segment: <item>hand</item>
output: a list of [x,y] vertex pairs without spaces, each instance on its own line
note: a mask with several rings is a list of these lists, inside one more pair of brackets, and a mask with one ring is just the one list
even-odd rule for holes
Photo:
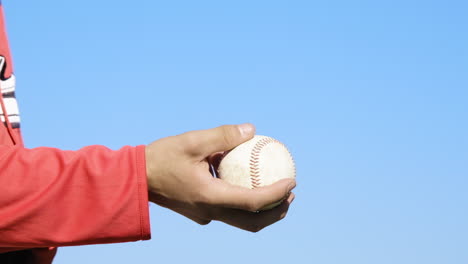
[[[212,159],[215,166],[220,153],[230,150],[253,137],[256,129],[250,124],[243,125],[227,125],[207,130],[193,131],[178,135],[157,140],[146,147],[146,163],[150,201],[179,213],[202,225],[208,224],[212,220],[217,220],[248,231],[255,232],[284,218],[294,197],[291,191],[295,186],[295,180],[285,179],[269,186],[253,189],[231,185],[213,176],[210,172]],[[282,205],[267,211],[256,212],[261,208],[274,203],[283,199]]]

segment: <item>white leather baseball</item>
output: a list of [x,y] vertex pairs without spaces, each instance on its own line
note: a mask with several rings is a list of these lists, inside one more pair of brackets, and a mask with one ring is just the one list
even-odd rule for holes
[[[225,155],[221,161],[218,170],[218,177],[231,184],[253,189],[272,184],[279,180],[286,178],[295,178],[296,173],[294,161],[290,153],[284,144],[277,140],[270,137],[257,135],[254,138],[238,146]],[[261,209],[262,210],[268,210],[278,205],[282,202],[280,201]]]

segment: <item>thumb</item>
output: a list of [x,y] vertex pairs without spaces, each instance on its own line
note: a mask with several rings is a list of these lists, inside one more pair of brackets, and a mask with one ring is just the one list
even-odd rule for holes
[[205,130],[191,131],[180,135],[185,138],[191,144],[188,144],[189,152],[203,159],[216,152],[218,152],[230,150],[243,143],[251,139],[255,134],[255,128],[252,124],[246,123],[247,124],[235,125],[225,125],[210,129]]

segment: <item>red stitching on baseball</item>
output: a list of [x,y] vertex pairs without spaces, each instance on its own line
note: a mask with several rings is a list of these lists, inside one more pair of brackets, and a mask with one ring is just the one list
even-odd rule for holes
[[260,172],[260,168],[259,165],[260,161],[259,159],[261,150],[267,145],[271,143],[276,143],[280,144],[284,146],[282,143],[275,139],[266,137],[260,140],[259,140],[253,148],[251,153],[250,166],[250,175],[252,187],[253,189],[261,186]]

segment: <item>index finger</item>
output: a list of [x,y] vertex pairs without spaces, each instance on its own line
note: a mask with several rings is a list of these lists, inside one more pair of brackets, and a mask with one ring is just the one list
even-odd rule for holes
[[238,228],[252,232],[257,232],[266,227],[274,223],[283,219],[286,215],[288,211],[290,205],[294,199],[294,195],[295,194],[291,193],[288,198],[277,207],[271,210],[255,213],[240,210],[224,208],[218,211],[218,213],[213,220],[217,220]]
[[207,194],[210,203],[217,206],[238,209],[254,212],[278,202],[287,197],[291,191],[296,185],[295,179],[283,179],[273,184],[253,189],[232,185],[226,182],[216,178],[212,178],[217,184],[212,184]]

